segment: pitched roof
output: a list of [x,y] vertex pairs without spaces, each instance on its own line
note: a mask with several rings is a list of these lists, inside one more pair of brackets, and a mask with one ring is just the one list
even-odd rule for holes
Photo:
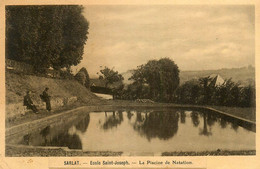
[[212,78],[212,80],[211,85],[218,86],[222,85],[222,83],[223,85],[225,81],[224,80],[220,75],[216,74],[213,74],[208,77]]

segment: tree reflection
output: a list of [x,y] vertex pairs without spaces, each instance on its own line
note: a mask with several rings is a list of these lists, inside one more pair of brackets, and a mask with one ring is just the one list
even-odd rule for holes
[[220,118],[220,124],[221,128],[224,128],[222,129],[226,128],[228,123],[227,122],[224,118]]
[[216,121],[217,123],[217,117],[214,115],[210,113],[207,113],[207,123],[209,127],[210,125],[210,127],[214,125],[215,123]]
[[40,134],[44,139],[45,144],[49,143],[48,142],[47,136],[50,134],[50,126],[45,127],[43,130],[41,130]]
[[136,122],[139,122],[140,123],[144,121],[144,117],[143,119],[142,116],[141,112],[136,112]]
[[23,140],[19,143],[26,145],[30,145],[31,135],[32,134],[26,134],[28,135],[24,135],[23,138]]
[[82,145],[81,141],[79,137],[76,133],[71,135],[71,133],[70,135],[67,129],[64,133],[59,133],[59,134],[52,138],[50,135],[50,130],[49,126],[45,128],[40,132],[40,133],[43,138],[44,138],[44,142],[41,143],[41,146],[52,146],[67,147],[71,149],[82,149]]
[[66,132],[66,134],[59,134],[58,136],[51,140],[51,142],[46,144],[45,146],[60,146],[64,147],[63,146],[67,147],[71,149],[82,149],[82,143],[80,137],[76,134],[71,135]]
[[[82,149],[82,143],[77,131],[82,132],[86,132],[87,129],[89,124],[90,119],[90,115],[89,114],[85,114],[82,120],[82,115],[80,118],[80,116],[75,120],[69,122],[65,124],[63,124],[62,128],[55,128],[48,126],[41,130],[38,135],[35,135],[33,139],[31,141],[33,145],[50,146],[54,146],[67,147],[71,149]],[[74,132],[70,132],[71,128],[74,128],[75,130]],[[69,126],[73,126],[74,127],[69,127]]]
[[[67,131],[65,135],[60,135],[58,139],[59,140],[59,144],[63,144],[60,142],[64,142],[65,146],[66,146],[71,149],[82,149],[82,144],[81,140],[79,136],[76,132],[72,134],[71,135],[69,131]],[[90,117],[89,113],[85,115],[83,119],[78,122],[75,126],[76,130],[77,132],[77,130],[83,133],[85,133],[86,132],[90,121]]]
[[200,136],[201,135],[209,136],[212,135],[211,131],[208,131],[208,127],[207,124],[208,126],[207,121],[207,114],[205,113],[203,113],[203,120],[204,124],[203,122],[203,128],[200,132]]
[[180,113],[180,115],[181,123],[185,124],[186,120],[186,115],[185,111],[181,110]]
[[90,119],[90,115],[88,113],[85,118],[84,116],[84,120],[83,118],[79,123],[77,123],[75,127],[77,127],[75,128],[83,133],[85,133],[88,127]]
[[196,127],[198,127],[198,126],[200,123],[199,117],[199,113],[195,111],[192,111],[191,113],[191,117],[193,125]]
[[[202,112],[204,113],[199,113],[202,115],[203,119],[203,129],[200,130],[200,135],[205,135],[207,136],[212,135],[211,131],[208,131],[208,127],[211,127],[217,122],[223,130],[224,129],[228,126],[229,122],[230,123],[227,118],[224,117],[218,114],[213,114],[209,112]],[[192,112],[192,114],[191,115],[194,126],[198,125],[199,120],[198,115]],[[239,126],[237,120],[233,120],[231,124],[231,129],[235,130],[236,132]]]
[[140,133],[142,135],[146,136],[149,141],[153,138],[157,138],[165,140],[171,138],[177,133],[178,129],[179,114],[175,112],[151,112],[150,114],[146,113],[145,116],[142,116],[141,113],[137,113],[135,125],[134,123],[134,129]]
[[127,117],[130,121],[133,115],[131,112],[132,111],[127,111]]
[[112,116],[110,116],[106,117],[106,119],[103,125],[102,126],[104,130],[112,129],[114,127],[118,127],[116,126],[120,125],[123,120],[123,113],[122,111],[118,111],[117,114],[114,110]]
[[234,131],[237,131],[239,126],[237,123],[239,122],[235,121],[232,123],[231,122],[231,126]]

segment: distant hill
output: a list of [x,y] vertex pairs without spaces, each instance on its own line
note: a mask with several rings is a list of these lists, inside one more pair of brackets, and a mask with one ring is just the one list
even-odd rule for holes
[[212,74],[216,74],[220,75],[223,79],[227,79],[232,78],[232,81],[237,82],[244,86],[247,85],[252,84],[250,85],[255,85],[255,68],[251,66],[247,66],[249,67],[236,68],[226,69],[226,68],[215,70],[211,70],[193,71],[181,71],[180,74],[180,83],[182,84],[187,81],[193,79],[197,79],[201,77],[209,76]]
[[[251,66],[247,66],[249,67],[233,68],[229,69],[225,68],[216,70],[211,70],[191,71],[180,71],[180,84],[184,84],[183,83],[192,79],[197,79],[201,77],[209,76],[213,74],[220,75],[223,79],[227,79],[232,78],[232,79],[234,82],[238,82],[242,85],[245,86],[251,84],[251,85],[255,85],[255,68]],[[121,73],[124,78],[124,82],[125,84],[129,84],[132,82],[129,80],[128,79],[132,76],[133,70],[128,70],[127,72]]]

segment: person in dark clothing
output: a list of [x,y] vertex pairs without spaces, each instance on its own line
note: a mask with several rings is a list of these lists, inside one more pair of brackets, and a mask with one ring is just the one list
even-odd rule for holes
[[46,109],[49,111],[51,111],[50,97],[51,97],[48,92],[49,88],[48,87],[46,88],[45,89],[42,94],[41,96],[42,100],[46,103]]
[[38,113],[38,109],[36,107],[33,103],[32,99],[31,98],[31,92],[29,91],[27,91],[27,93],[24,97],[24,106],[28,107],[27,108],[27,109],[31,109],[33,112],[37,114]]

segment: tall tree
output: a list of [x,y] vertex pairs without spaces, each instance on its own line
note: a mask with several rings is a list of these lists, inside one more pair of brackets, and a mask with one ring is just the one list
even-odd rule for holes
[[88,72],[86,68],[84,67],[82,67],[79,72],[75,75],[76,80],[87,88],[91,87],[90,86],[90,80]]
[[215,86],[211,84],[212,80],[213,79],[209,76],[207,77],[205,77],[199,78],[199,82],[201,86],[202,90],[202,94],[203,98],[202,103],[205,104],[210,104],[212,100],[212,96],[214,95],[215,87]]
[[173,61],[168,58],[163,58],[159,60],[151,60],[149,61],[144,65],[139,66],[135,71],[130,79],[134,80],[133,84],[137,84],[140,86],[141,83],[144,86],[148,86],[149,88],[149,92],[150,98],[154,99],[155,100],[166,101],[170,101],[172,100],[175,89],[178,87],[179,83],[179,70],[177,65]]
[[117,72],[119,71],[116,71],[107,67],[104,67],[106,68],[100,70],[100,73],[98,73],[99,75],[99,79],[101,79],[105,81],[105,87],[108,87],[109,84],[112,84],[118,82],[122,82],[124,78],[123,77],[122,75]]
[[82,14],[83,10],[82,6],[73,5],[51,6],[44,6],[6,6],[6,58],[12,59],[32,64],[36,70],[51,67],[58,69],[65,67],[68,68],[73,65],[77,65],[82,58],[83,50],[87,37],[89,24]]

